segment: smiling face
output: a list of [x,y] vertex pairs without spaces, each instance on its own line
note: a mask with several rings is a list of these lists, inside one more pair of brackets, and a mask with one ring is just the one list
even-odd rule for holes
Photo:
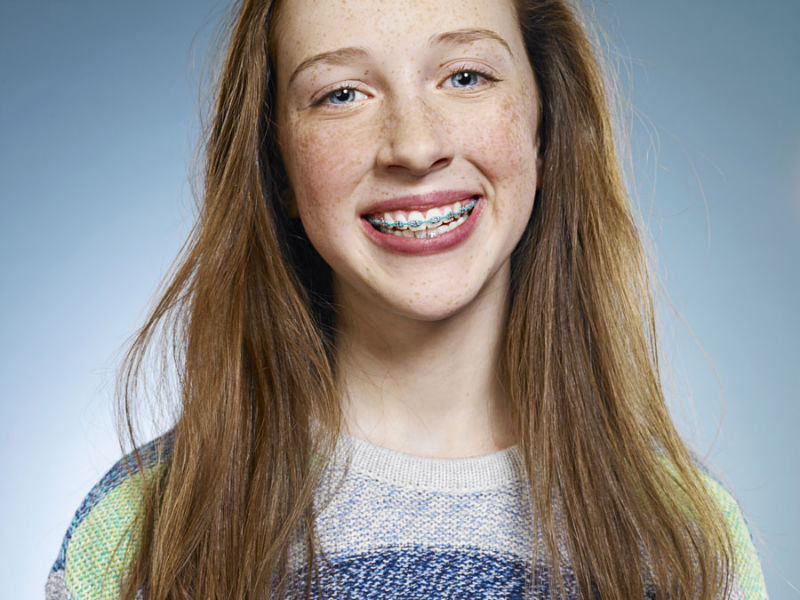
[[276,25],[277,123],[279,145],[292,191],[293,205],[312,244],[333,270],[337,303],[344,307],[379,310],[424,321],[450,317],[479,299],[495,293],[504,299],[509,286],[509,258],[529,219],[537,186],[537,91],[511,0],[344,0],[330,3],[316,0],[282,0]]

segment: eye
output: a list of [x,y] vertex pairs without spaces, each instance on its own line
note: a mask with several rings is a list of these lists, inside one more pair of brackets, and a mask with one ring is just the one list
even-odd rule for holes
[[448,78],[453,87],[460,88],[469,87],[477,85],[482,78],[481,74],[471,71],[463,71],[453,74]]
[[442,85],[453,89],[468,89],[479,88],[491,83],[497,82],[499,80],[491,74],[477,69],[460,67],[449,75]]
[[321,98],[320,104],[341,105],[351,104],[357,100],[361,100],[367,97],[363,92],[351,87],[342,87],[331,92]]

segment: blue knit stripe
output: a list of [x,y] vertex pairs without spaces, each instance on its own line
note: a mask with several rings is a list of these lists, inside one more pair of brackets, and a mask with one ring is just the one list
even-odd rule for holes
[[[530,570],[518,557],[483,552],[477,549],[461,548],[438,549],[423,547],[390,548],[357,554],[344,553],[319,562],[319,584],[312,587],[312,598],[334,597],[338,600],[362,600],[371,599],[420,600],[430,598],[447,598],[451,600],[470,600],[523,599],[530,580]],[[303,597],[305,572],[298,572],[289,597],[298,598]]]
[[[561,566],[561,579],[564,595],[549,566],[540,561],[532,571],[530,564],[511,554],[488,553],[476,548],[433,548],[421,546],[389,547],[360,554],[345,553],[319,561],[319,578],[312,585],[311,599],[334,598],[341,600],[436,600],[440,599],[457,600],[577,600],[580,596],[576,578],[569,566]],[[293,585],[288,594],[290,600],[305,598],[306,570],[294,574]],[[656,595],[652,587],[646,586],[644,600],[656,600]],[[600,598],[595,587],[594,598]]]

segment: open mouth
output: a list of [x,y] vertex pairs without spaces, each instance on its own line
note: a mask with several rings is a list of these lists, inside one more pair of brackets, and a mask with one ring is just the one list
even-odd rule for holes
[[369,215],[366,219],[374,229],[382,233],[401,237],[434,238],[456,229],[464,224],[471,215],[479,199],[479,195],[475,195],[470,198],[439,207],[432,208],[426,211],[395,211]]

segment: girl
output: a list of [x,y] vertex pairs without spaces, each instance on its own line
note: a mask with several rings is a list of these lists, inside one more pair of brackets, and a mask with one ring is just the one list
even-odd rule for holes
[[601,73],[574,6],[563,0],[340,0],[244,0],[237,5],[209,136],[203,206],[182,262],[128,357],[121,396],[128,415],[147,351],[160,328],[170,325],[182,407],[170,433],[133,453],[102,480],[79,509],[48,581],[47,598],[457,598],[766,598],[760,568],[737,504],[692,458],[669,420],[659,381],[652,304],[642,250],[619,172]]

